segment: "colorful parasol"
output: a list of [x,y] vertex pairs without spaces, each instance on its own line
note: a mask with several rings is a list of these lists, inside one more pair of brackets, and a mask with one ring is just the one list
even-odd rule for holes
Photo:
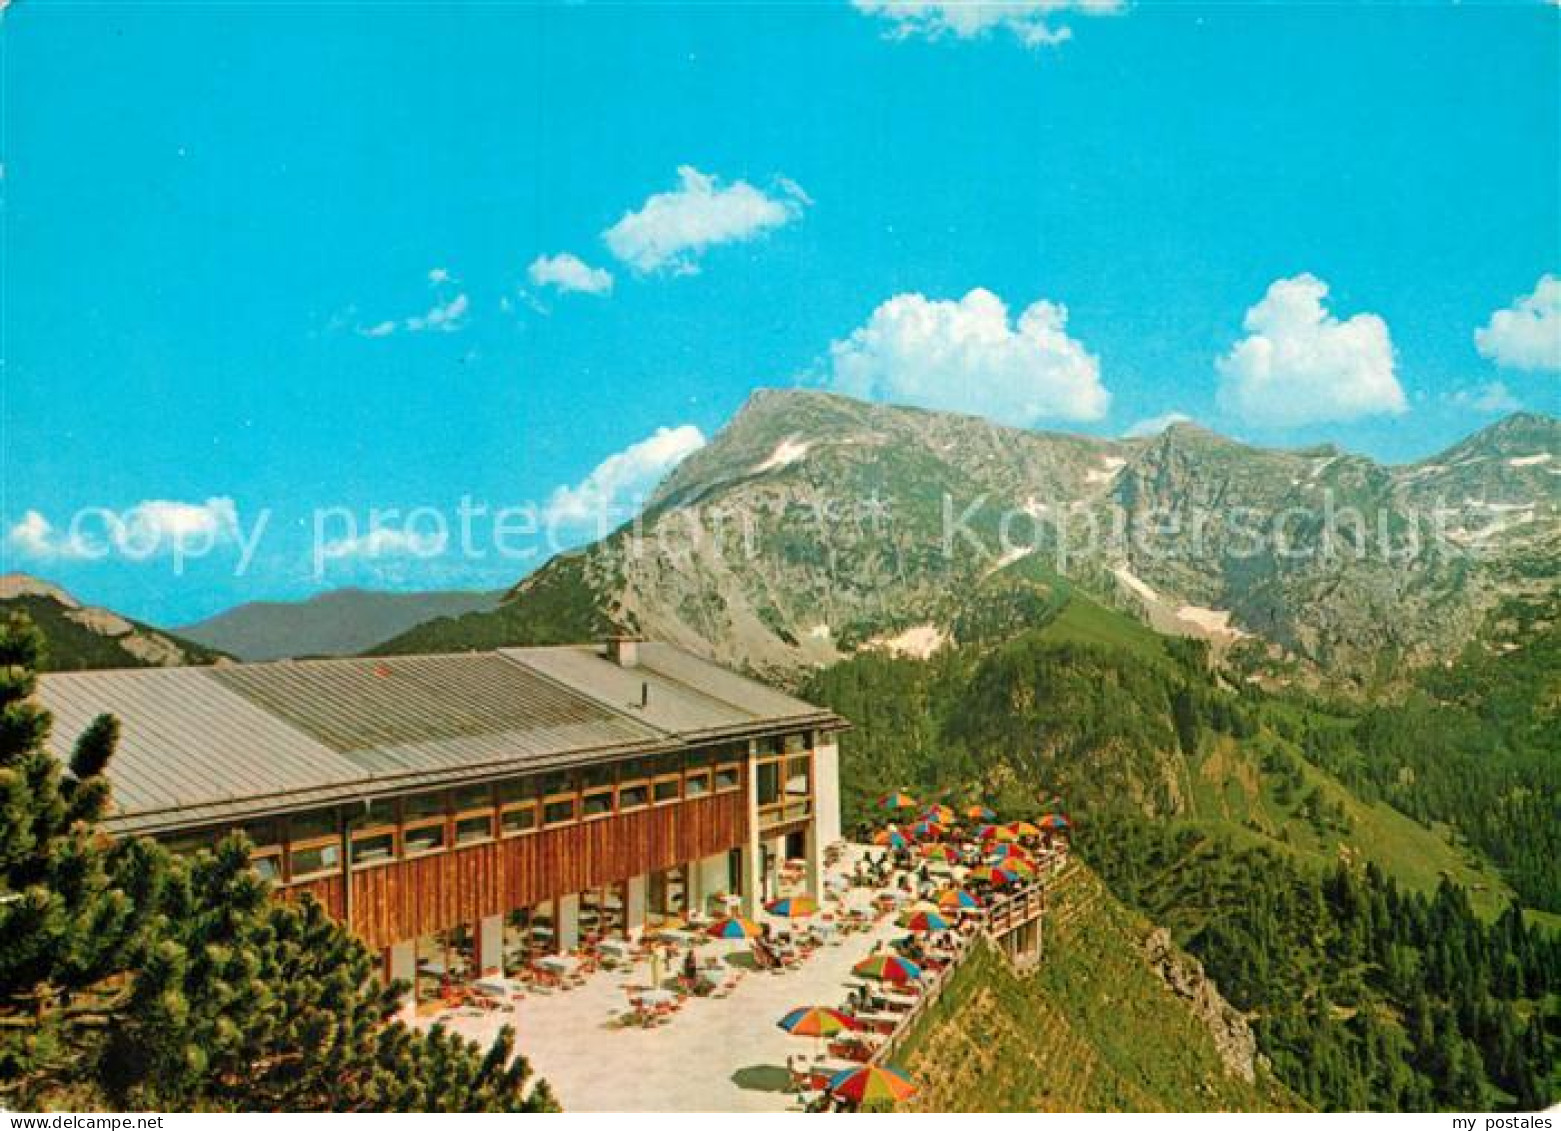
[[920,980],[922,976],[921,968],[916,964],[897,955],[885,953],[870,955],[852,967],[852,972],[861,977],[897,984],[904,984]]
[[896,848],[903,848],[909,845],[909,839],[897,829],[885,828],[875,833],[872,839],[875,845]]
[[829,1080],[826,1089],[832,1096],[860,1105],[867,1102],[897,1102],[914,1096],[917,1090],[914,1084],[896,1069],[874,1065],[865,1065],[844,1070]]
[[914,809],[917,805],[916,799],[902,791],[895,791],[880,797],[877,803],[880,808],[888,810],[901,809]]
[[940,909],[947,912],[952,911],[975,910],[981,906],[979,899],[965,889],[949,888],[939,894],[936,901]]
[[764,905],[767,913],[780,917],[789,918],[805,918],[818,912],[819,906],[814,898],[804,895],[775,899]]
[[779,1027],[791,1034],[800,1036],[827,1037],[845,1031],[857,1030],[861,1027],[855,1019],[836,1009],[818,1006],[794,1008],[778,1022]]
[[706,932],[710,937],[718,939],[749,939],[761,936],[763,932],[759,926],[751,921],[737,916],[720,919],[711,925]]
[[937,910],[915,910],[903,914],[898,921],[900,926],[911,931],[921,933],[941,931],[949,929],[951,925]]

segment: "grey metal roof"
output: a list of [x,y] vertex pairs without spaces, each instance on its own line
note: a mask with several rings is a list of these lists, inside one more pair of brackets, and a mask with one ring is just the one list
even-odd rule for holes
[[[121,723],[121,743],[109,769],[116,806],[109,826],[124,831],[157,831],[464,781],[480,781],[528,771],[675,749],[719,736],[763,733],[786,725],[843,726],[836,716],[662,644],[640,644],[638,666],[622,669],[595,648],[504,649],[499,652],[66,673],[41,676],[38,699],[55,716],[51,746],[62,757],[95,716],[112,713]],[[650,684],[649,705],[640,709],[641,684]]]
[[648,642],[637,644],[638,662],[626,668],[606,658],[604,646],[583,645],[502,649],[502,654],[548,676],[610,709],[622,711],[663,731],[686,738],[748,733],[786,723],[840,723],[831,713],[664,643]]

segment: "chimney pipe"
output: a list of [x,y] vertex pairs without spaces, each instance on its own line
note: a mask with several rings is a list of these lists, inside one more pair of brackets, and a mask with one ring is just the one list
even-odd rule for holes
[[606,642],[606,653],[609,660],[624,668],[632,668],[636,666],[638,658],[637,651],[638,640],[634,637],[621,635],[610,637]]

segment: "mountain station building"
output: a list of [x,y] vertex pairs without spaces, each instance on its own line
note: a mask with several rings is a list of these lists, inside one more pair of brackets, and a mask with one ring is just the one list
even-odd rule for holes
[[55,718],[51,742],[61,758],[98,714],[118,717],[122,740],[109,768],[116,806],[105,827],[115,835],[152,835],[177,850],[197,850],[238,828],[253,842],[255,866],[289,897],[309,894],[385,957],[386,975],[410,980],[423,1000],[439,992],[433,983],[458,969],[485,975],[596,939],[631,936],[712,907],[753,913],[777,888],[779,868],[798,860],[808,892],[820,895],[824,848],[840,838],[837,734],[847,726],[842,718],[665,644],[616,639],[600,645],[498,649],[490,652],[61,673],[41,676],[39,699]]

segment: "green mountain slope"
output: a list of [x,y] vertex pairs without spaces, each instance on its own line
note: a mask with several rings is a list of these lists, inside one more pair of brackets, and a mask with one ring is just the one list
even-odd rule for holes
[[1019,976],[992,950],[981,948],[956,974],[944,997],[910,1035],[899,1060],[923,1089],[914,1106],[925,1111],[1234,1111],[1303,1110],[1305,1105],[1254,1059],[1250,1031],[1212,996],[1179,995],[1156,969],[1151,953],[1176,964],[1193,986],[1202,981],[1185,956],[1160,952],[1152,923],[1121,906],[1087,868],[1076,866],[1050,891],[1043,963],[1031,974]]
[[104,609],[87,606],[56,585],[22,574],[0,576],[0,617],[14,613],[27,616],[44,635],[44,670],[61,671],[101,668],[171,666],[214,663],[226,657],[221,652]]
[[1447,833],[1419,823],[1379,799],[1362,800],[1317,761],[1311,727],[1338,727],[1337,721],[1268,696],[1254,687],[1229,688],[1208,667],[1200,644],[1159,634],[1073,590],[1040,626],[994,646],[953,648],[926,660],[866,653],[809,677],[803,692],[854,720],[855,730],[842,739],[843,799],[847,823],[873,819],[873,798],[893,788],[909,788],[929,795],[946,791],[990,798],[1019,813],[1041,796],[1062,795],[1079,814],[1127,809],[1144,816],[1179,819],[1249,844],[1262,844],[1314,868],[1331,868],[1340,858],[1372,862],[1413,890],[1431,893],[1445,875],[1468,887],[1478,907],[1494,916],[1513,895],[1503,876]]

